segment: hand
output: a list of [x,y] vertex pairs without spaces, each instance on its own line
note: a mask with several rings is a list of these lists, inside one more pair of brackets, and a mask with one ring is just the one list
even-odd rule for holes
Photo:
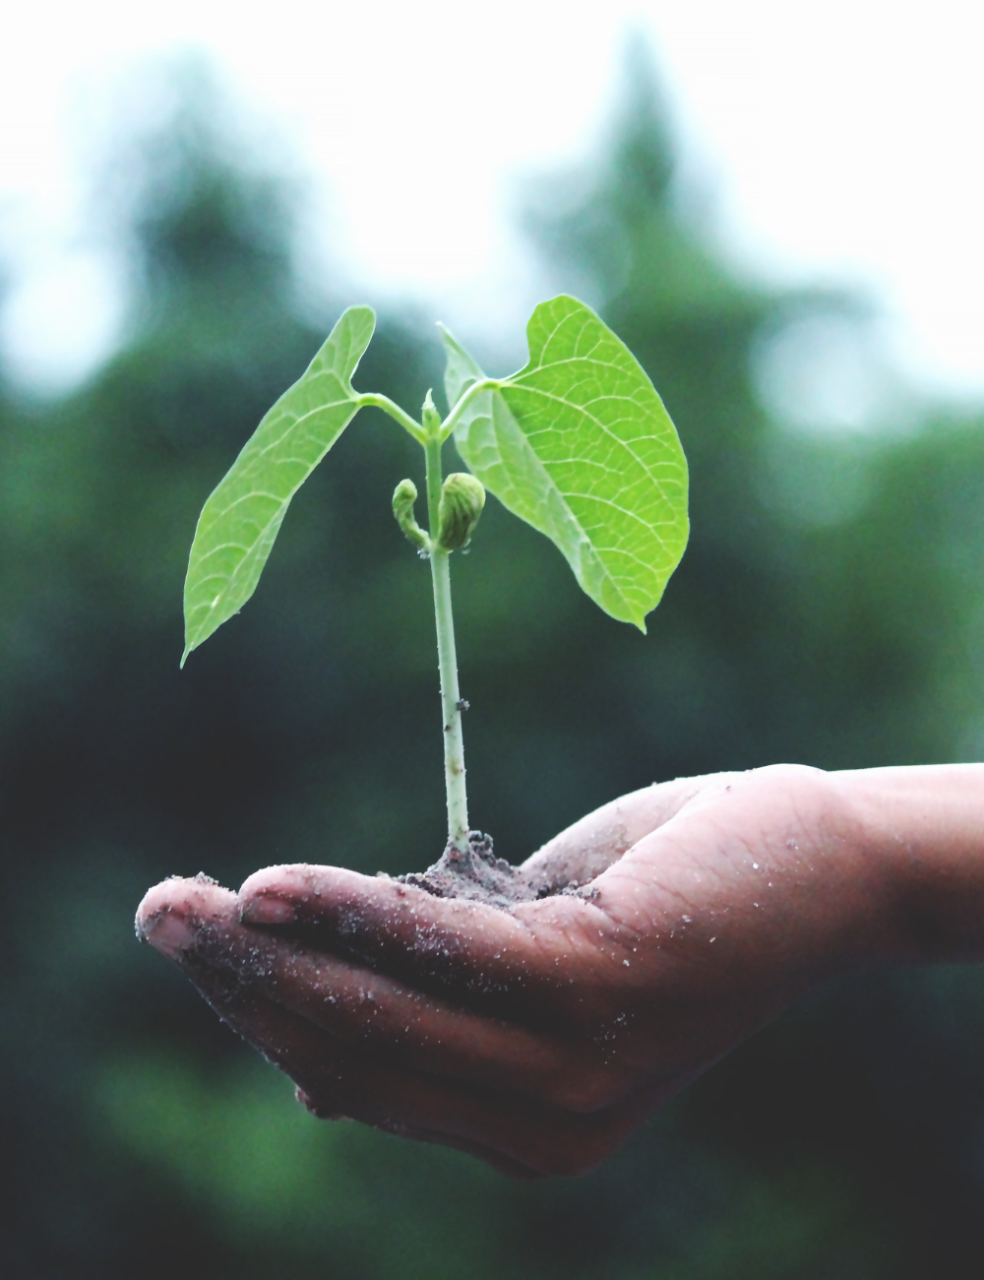
[[439,897],[396,881],[325,866],[297,865],[268,868],[248,878],[238,896],[206,879],[165,881],[147,893],[137,915],[138,934],[176,961],[223,1019],[294,1079],[304,1105],[325,1119],[348,1116],[394,1132],[470,1151],[505,1173],[523,1177],[580,1173],[598,1164],[639,1124],[688,1082],[819,979],[878,954],[883,945],[872,907],[882,889],[883,862],[864,856],[858,819],[835,775],[794,765],[654,785],[608,805],[568,829],[523,865],[557,887],[581,881],[583,887],[505,909]]

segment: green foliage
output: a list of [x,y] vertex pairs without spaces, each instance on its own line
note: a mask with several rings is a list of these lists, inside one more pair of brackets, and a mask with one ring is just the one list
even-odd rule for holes
[[[277,401],[206,504],[198,524],[185,583],[186,644],[182,661],[253,595],[292,497],[361,407],[378,406],[403,426],[425,451],[430,533],[425,534],[414,519],[415,486],[408,479],[398,485],[390,505],[403,534],[430,560],[433,581],[442,712],[449,842],[467,852],[469,835],[462,725],[448,555],[468,545],[486,503],[482,479],[508,507],[549,536],[563,552],[583,590],[614,618],[633,622],[645,632],[644,615],[657,604],[687,542],[687,472],[677,434],[649,379],[629,351],[586,305],[563,295],[536,308],[528,327],[531,361],[525,370],[500,382],[483,378],[466,353],[446,334],[450,363],[445,381],[456,400],[444,425],[428,390],[419,424],[385,395],[354,392],[350,380],[371,338],[376,318],[369,307],[347,309],[305,375]],[[462,454],[480,477],[455,472],[442,483],[441,443],[454,428]]]
[[375,328],[375,314],[369,307],[352,307],[344,312],[304,374],[274,404],[202,510],[190,556],[184,599],[186,638],[183,659],[240,609],[254,593],[291,499],[357,412],[361,403],[350,382]]
[[[472,398],[458,419],[454,430],[458,449],[476,476],[506,507],[552,539],[568,561],[580,586],[604,611],[645,631],[645,615],[659,603],[667,582],[682,557],[688,538],[686,461],[675,429],[651,381],[634,356],[589,307],[573,298],[561,296],[537,307],[528,325],[530,360],[525,368]],[[486,381],[484,373],[447,332],[446,391],[452,405],[468,387]]]
[[[686,461],[675,429],[648,376],[628,349],[587,305],[562,295],[537,307],[528,325],[530,363],[519,373],[492,383],[448,333],[444,333],[448,359],[445,381],[458,449],[477,477],[506,507],[552,539],[569,562],[582,589],[608,614],[645,630],[645,617],[657,604],[684,551],[688,534]],[[440,431],[441,423],[428,393],[421,428],[383,397],[355,393],[350,381],[374,331],[374,313],[365,306],[346,310],[308,370],[273,406],[203,509],[191,553],[185,588],[186,647],[182,661],[252,597],[292,498],[363,404],[379,404],[421,440]],[[484,503],[484,491],[462,475],[443,496],[437,546],[451,552],[468,544]],[[413,540],[412,507],[416,495],[398,488],[393,508],[406,534]]]

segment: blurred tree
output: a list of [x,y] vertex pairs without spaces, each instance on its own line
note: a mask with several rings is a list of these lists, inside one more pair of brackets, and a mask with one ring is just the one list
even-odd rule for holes
[[[140,285],[129,344],[89,385],[54,405],[0,400],[0,769],[9,909],[3,932],[0,1003],[9,1051],[0,1065],[2,1144],[15,1173],[0,1208],[10,1275],[113,1277],[152,1261],[219,1276],[456,1277],[915,1277],[968,1275],[981,1250],[980,977],[975,969],[873,979],[823,991],[722,1065],[605,1168],[579,1184],[513,1188],[463,1158],[398,1142],[353,1126],[320,1126],[291,1104],[287,1083],[250,1061],[174,973],[133,945],[129,919],[144,887],[169,872],[204,869],[234,884],[261,863],[307,858],[396,871],[427,864],[443,842],[439,715],[428,581],[388,513],[393,484],[418,466],[415,448],[382,417],[361,417],[294,504],[261,589],[246,611],[179,674],[181,578],[197,510],[263,412],[320,343],[296,302],[290,193],[223,146],[200,102],[129,159],[130,223]],[[605,157],[577,182],[547,187],[530,222],[559,284],[593,299],[650,370],[680,428],[693,470],[693,543],[646,638],[611,622],[584,599],[554,549],[490,504],[470,555],[455,566],[473,812],[506,856],[518,859],[588,807],[655,778],[791,758],[830,767],[949,758],[980,743],[984,437],[979,422],[928,421],[917,434],[856,441],[794,434],[762,407],[754,370],[760,345],[794,319],[850,307],[842,298],[774,293],[738,279],[678,212],[671,149],[648,71],[638,62]],[[384,319],[357,380],[412,406],[440,379],[439,347],[393,316]]]

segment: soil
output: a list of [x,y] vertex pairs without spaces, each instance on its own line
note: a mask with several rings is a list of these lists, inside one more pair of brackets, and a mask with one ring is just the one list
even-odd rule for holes
[[586,893],[577,881],[558,879],[555,873],[548,882],[542,872],[529,872],[495,856],[491,836],[472,830],[469,834],[469,851],[464,854],[449,844],[439,860],[422,873],[410,873],[397,877],[400,882],[416,886],[437,897],[465,899],[507,909],[519,903],[537,900],[560,893]]

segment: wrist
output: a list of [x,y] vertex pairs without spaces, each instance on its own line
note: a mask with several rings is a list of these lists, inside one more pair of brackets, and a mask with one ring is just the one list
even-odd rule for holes
[[946,962],[984,959],[984,765],[945,765],[846,771],[831,775],[850,815],[848,845],[867,904],[856,939],[864,961]]

